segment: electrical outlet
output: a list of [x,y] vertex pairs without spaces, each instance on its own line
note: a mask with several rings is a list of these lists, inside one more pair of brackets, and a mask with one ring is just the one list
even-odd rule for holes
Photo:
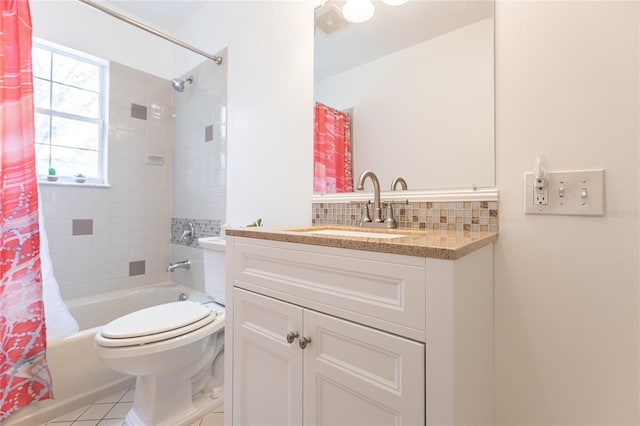
[[536,191],[534,202],[535,205],[547,205],[548,203],[548,198],[545,194],[544,191]]
[[548,205],[548,187],[549,186],[545,185],[544,179],[540,178],[536,178],[535,181],[534,194],[533,203],[536,205]]
[[534,173],[525,173],[524,186],[524,214],[572,215],[593,216],[604,216],[604,170],[563,171],[545,172],[545,186],[534,185]]

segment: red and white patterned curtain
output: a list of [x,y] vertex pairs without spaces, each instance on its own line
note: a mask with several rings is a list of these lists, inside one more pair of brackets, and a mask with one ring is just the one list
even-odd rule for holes
[[348,114],[341,112],[320,103],[316,103],[315,110],[314,151],[314,193],[326,193],[353,192],[352,159],[350,118]]
[[39,250],[38,201],[35,162],[33,88],[31,57],[32,34],[30,11],[28,0],[0,0],[0,225],[0,423],[19,409],[35,401],[52,398],[51,380],[46,361],[46,336]]

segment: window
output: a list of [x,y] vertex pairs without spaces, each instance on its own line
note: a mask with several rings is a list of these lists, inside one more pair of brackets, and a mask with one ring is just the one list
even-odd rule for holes
[[105,61],[47,43],[34,41],[32,60],[33,60],[35,119],[35,142],[38,177],[43,178],[48,174],[49,168],[54,168],[60,182],[72,182],[75,174],[83,174],[89,183],[106,183],[105,107],[106,103],[105,84],[107,65]]

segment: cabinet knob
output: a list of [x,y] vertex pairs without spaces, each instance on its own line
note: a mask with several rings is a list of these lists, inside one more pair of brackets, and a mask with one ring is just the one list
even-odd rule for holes
[[293,343],[295,339],[299,337],[299,336],[298,332],[292,331],[287,334],[286,339],[288,343]]
[[300,348],[304,350],[311,341],[311,339],[306,337],[302,337],[301,339],[300,337],[299,344]]

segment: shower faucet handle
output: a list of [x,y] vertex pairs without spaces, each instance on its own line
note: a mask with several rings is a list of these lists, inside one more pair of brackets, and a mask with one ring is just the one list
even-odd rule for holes
[[189,221],[183,225],[183,231],[181,235],[178,240],[178,243],[183,243],[183,242],[187,245],[191,245],[193,242],[195,238],[195,228],[193,224],[193,222]]

